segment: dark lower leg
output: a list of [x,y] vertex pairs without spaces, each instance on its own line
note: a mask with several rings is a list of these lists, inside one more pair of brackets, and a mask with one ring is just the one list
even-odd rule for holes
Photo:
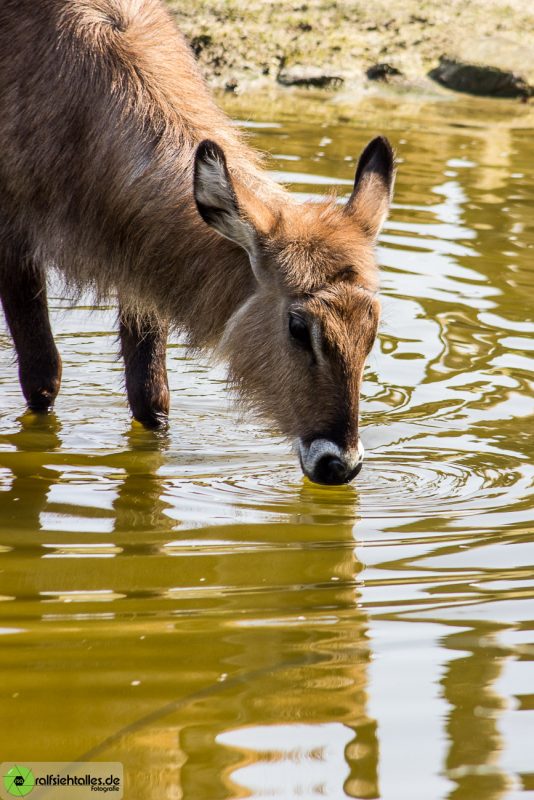
[[21,258],[17,263],[3,264],[0,273],[0,296],[9,328],[13,338],[18,358],[20,384],[25,398],[30,408],[35,411],[47,411],[52,407],[60,387],[62,367],[61,359],[53,339],[48,313],[45,278],[42,270],[26,262]]
[[121,310],[120,317],[120,328],[121,350],[125,365],[126,388],[129,403],[133,416],[147,427],[156,428],[166,424],[169,408],[169,392],[165,359],[168,328],[166,324],[149,315],[140,318],[131,316]]

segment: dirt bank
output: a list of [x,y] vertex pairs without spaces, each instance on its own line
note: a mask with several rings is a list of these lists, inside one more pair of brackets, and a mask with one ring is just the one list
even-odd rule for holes
[[213,86],[237,93],[262,84],[274,84],[336,88],[379,80],[412,88],[444,85],[453,89],[490,96],[527,98],[534,93],[534,4],[529,0],[451,0],[447,2],[406,0],[303,0],[290,2],[278,0],[167,0],[178,24],[192,45],[207,78]]

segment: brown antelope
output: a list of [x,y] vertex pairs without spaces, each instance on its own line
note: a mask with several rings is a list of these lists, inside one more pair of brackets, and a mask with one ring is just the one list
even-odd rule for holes
[[300,204],[264,172],[261,161],[210,97],[191,52],[159,0],[0,0],[0,296],[17,352],[21,387],[30,409],[49,410],[60,388],[61,360],[53,339],[47,311],[45,272],[49,266],[61,271],[70,287],[95,290],[96,300],[112,293],[118,296],[121,349],[125,364],[127,396],[134,418],[148,426],[161,425],[170,409],[164,350],[169,325],[186,333],[191,347],[216,347],[229,364],[229,378],[245,402],[271,420],[296,446],[303,470],[315,483],[338,484],[351,480],[361,469],[363,452],[358,433],[359,397],[364,363],[375,339],[379,319],[378,272],[372,251],[389,206],[394,178],[394,158],[388,141],[380,136],[368,144],[359,159],[353,192],[343,207],[333,199]]

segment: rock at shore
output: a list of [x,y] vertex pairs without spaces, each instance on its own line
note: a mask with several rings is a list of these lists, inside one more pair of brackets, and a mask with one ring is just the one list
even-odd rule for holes
[[534,94],[532,58],[532,53],[526,53],[517,44],[495,37],[467,41],[454,52],[441,57],[438,66],[429,72],[430,77],[450,89],[476,95],[506,98],[527,98]]
[[403,73],[397,67],[386,62],[380,62],[368,68],[366,72],[367,79],[374,81],[389,82],[398,79],[403,78]]
[[296,65],[291,67],[282,69],[277,76],[277,81],[282,85],[289,86],[337,89],[345,82],[342,76],[311,66],[304,66]]
[[522,97],[528,98],[532,94],[532,89],[522,77],[514,73],[504,71],[495,67],[466,63],[442,57],[439,66],[429,72],[429,76],[446,87],[458,91],[483,96],[507,98]]

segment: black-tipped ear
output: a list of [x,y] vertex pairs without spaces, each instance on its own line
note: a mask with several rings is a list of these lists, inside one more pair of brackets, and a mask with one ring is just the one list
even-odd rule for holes
[[369,142],[361,154],[358,164],[355,177],[355,190],[365,173],[371,173],[381,178],[391,192],[394,176],[395,162],[393,149],[388,139],[382,136],[378,136]]
[[195,155],[193,187],[195,202],[200,215],[205,222],[223,236],[233,241],[251,253],[254,251],[255,233],[253,226],[241,214],[237,197],[228,168],[224,152],[218,144],[209,140],[200,142]]
[[394,152],[387,138],[380,136],[372,140],[366,147],[360,157],[356,172],[353,192],[345,208],[345,213],[352,215],[366,233],[374,240],[378,235],[387,215],[392,197],[395,174],[395,161]]

